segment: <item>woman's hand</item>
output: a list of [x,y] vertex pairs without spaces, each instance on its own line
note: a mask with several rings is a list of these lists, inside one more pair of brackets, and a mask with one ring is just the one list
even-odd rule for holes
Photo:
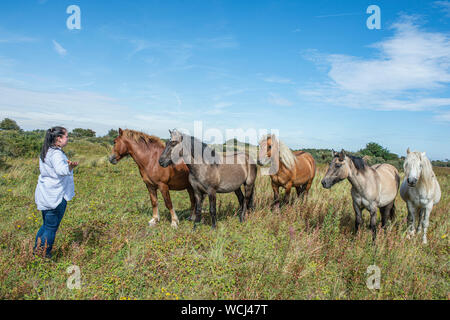
[[78,162],[73,162],[69,160],[68,159],[69,168],[71,172],[76,166],[78,166]]

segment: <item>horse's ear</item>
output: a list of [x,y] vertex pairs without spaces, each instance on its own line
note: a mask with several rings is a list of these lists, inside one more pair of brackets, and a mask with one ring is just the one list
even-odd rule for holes
[[410,152],[410,148],[408,146],[407,153],[408,155]]
[[344,160],[346,155],[344,150],[343,148],[339,154],[339,160],[342,161]]
[[123,132],[123,131],[120,127],[119,129],[119,136],[122,136]]
[[168,130],[170,135],[172,134],[172,131],[170,129]]
[[421,154],[423,159],[426,155],[426,152],[422,152]]

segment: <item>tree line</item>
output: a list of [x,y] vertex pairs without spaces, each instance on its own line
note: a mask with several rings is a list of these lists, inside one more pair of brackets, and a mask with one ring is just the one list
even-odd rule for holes
[[[0,169],[5,162],[6,158],[29,157],[36,157],[39,155],[46,130],[41,130],[23,131],[20,127],[13,119],[5,118],[0,123]],[[404,157],[391,152],[386,148],[375,142],[368,142],[364,148],[354,152],[347,152],[353,155],[362,157],[370,165],[377,163],[389,163],[402,170]],[[118,134],[118,130],[114,129],[110,129],[106,135],[97,137],[95,131],[91,129],[75,128],[69,132],[69,138],[82,139],[95,143],[107,145],[113,145],[114,140]],[[332,150],[328,149],[301,149],[310,153],[318,163],[329,163],[332,159]],[[450,167],[450,162],[447,158],[446,160],[440,160],[432,161],[433,166]],[[245,144],[235,140],[236,147],[240,144]]]

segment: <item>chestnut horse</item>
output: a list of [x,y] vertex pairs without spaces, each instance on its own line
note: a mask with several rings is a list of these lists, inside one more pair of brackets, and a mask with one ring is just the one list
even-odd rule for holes
[[129,129],[123,130],[119,128],[119,135],[114,141],[114,147],[108,161],[115,165],[119,160],[128,155],[132,157],[138,166],[142,178],[148,189],[152,203],[153,213],[153,217],[149,222],[149,226],[154,226],[160,219],[157,200],[157,189],[161,192],[167,208],[171,214],[171,226],[177,228],[179,220],[172,206],[169,190],[182,190],[187,189],[190,198],[192,214],[194,213],[195,200],[193,190],[188,180],[189,171],[186,165],[182,163],[164,168],[158,164],[158,160],[166,145],[157,137]]
[[279,207],[279,188],[282,187],[286,188],[285,200],[289,200],[291,188],[295,187],[298,195],[306,196],[311,186],[315,175],[316,167],[314,158],[309,153],[302,151],[293,152],[282,142],[275,136],[275,135],[265,135],[259,142],[259,148],[258,164],[264,166],[271,164],[272,168],[276,168],[270,174],[272,187],[274,194],[274,202],[275,206]]

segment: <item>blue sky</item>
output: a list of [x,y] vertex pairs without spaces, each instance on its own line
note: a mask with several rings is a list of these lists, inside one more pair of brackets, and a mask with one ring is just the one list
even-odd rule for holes
[[[20,0],[0,2],[0,117],[14,118],[23,129],[46,128],[60,124],[70,129],[77,127],[90,128],[102,136],[111,128],[131,128],[168,138],[168,129],[177,128],[193,129],[194,121],[202,121],[205,129],[279,129],[281,139],[292,148],[342,148],[355,151],[374,141],[401,155],[405,154],[407,148],[424,151],[433,159],[450,159],[449,137],[450,133],[450,1],[230,1],[109,1]],[[369,30],[366,25],[368,5],[377,4],[381,10],[381,30]],[[81,30],[68,30],[66,8],[77,4],[81,10]]]

